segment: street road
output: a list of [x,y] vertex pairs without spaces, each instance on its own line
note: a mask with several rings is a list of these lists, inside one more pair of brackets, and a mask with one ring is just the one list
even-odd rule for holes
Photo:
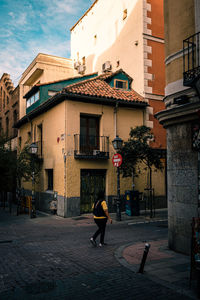
[[132,225],[128,225],[128,223],[117,223],[107,226],[106,237],[106,241],[108,245],[102,248],[93,248],[88,240],[96,229],[96,226],[90,216],[65,219],[55,216],[40,216],[35,219],[31,219],[27,216],[12,217],[7,213],[2,212],[2,207],[0,210],[0,300],[11,299],[23,300],[30,299],[60,299],[117,299],[121,300],[134,299],[177,299],[178,296],[182,299],[189,299],[188,297],[181,295],[170,289],[150,280],[144,275],[135,273],[121,265],[114,255],[115,251],[121,246],[132,243],[167,238],[167,226],[160,226],[160,223],[155,223]]

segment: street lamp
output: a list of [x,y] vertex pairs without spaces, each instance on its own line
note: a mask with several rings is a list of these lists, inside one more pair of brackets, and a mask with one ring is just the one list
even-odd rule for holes
[[[121,206],[120,189],[120,175],[119,166],[117,166],[117,200],[116,204],[117,206],[116,219],[117,221],[121,221]],[[123,144],[123,140],[117,135],[113,141],[112,142],[114,150],[116,150],[117,153],[120,149],[121,149]]]
[[33,164],[32,168],[33,166],[32,173],[32,202],[31,213],[30,217],[33,218],[37,217],[36,216],[35,203],[35,171],[34,160],[34,156],[37,155],[38,149],[38,145],[36,143],[32,143],[29,148],[30,150],[31,155],[32,153],[33,159]]

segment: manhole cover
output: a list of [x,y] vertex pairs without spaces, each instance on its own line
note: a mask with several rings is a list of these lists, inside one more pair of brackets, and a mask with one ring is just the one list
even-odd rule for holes
[[35,294],[46,293],[52,290],[56,287],[56,283],[54,282],[36,282],[38,283],[33,283],[24,287],[25,291],[29,294],[33,294],[33,295]]

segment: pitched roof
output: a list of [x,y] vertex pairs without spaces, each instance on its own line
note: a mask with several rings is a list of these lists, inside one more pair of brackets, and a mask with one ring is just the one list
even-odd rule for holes
[[66,87],[62,90],[62,93],[70,94],[83,95],[93,97],[103,98],[128,101],[139,102],[146,102],[146,100],[140,95],[135,91],[132,89],[129,90],[119,89],[112,87],[105,80],[111,77],[112,77],[118,73],[120,73],[118,71],[114,73],[111,72],[103,74],[93,78],[82,81],[81,82],[72,84]]
[[[108,81],[117,74],[121,71],[127,75],[124,71],[120,70],[114,73],[110,72],[107,72],[98,76],[75,83],[71,84],[67,86],[50,98],[31,111],[16,123],[16,129],[28,122],[35,117],[45,112],[65,100],[78,101],[92,103],[96,104],[111,105],[116,105],[117,102],[120,106],[141,108],[144,109],[148,104],[144,97],[140,95],[132,89],[127,90],[115,88],[109,85],[106,81]],[[130,82],[133,81],[131,77],[127,76]]]

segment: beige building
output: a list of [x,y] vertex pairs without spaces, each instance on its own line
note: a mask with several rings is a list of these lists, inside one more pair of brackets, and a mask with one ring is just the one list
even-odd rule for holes
[[8,146],[13,150],[16,150],[17,144],[17,131],[14,127],[14,126],[18,119],[19,107],[19,87],[14,88],[14,86],[9,74],[5,73],[1,76],[0,83],[0,136],[5,138],[8,142]]
[[200,105],[200,92],[199,88],[200,70],[200,4],[198,0],[165,0],[164,4],[165,28],[165,53],[166,77],[165,96],[164,101],[166,109],[158,113],[157,117],[159,121],[167,130],[168,191],[169,240],[169,247],[175,250],[186,253],[190,253],[191,241],[191,227],[192,217],[196,217],[199,215],[200,203],[200,187],[199,176],[200,172],[199,165],[199,133],[200,123],[199,119]]
[[[36,187],[37,195],[36,207],[41,210],[49,211],[49,201],[53,199],[54,191],[58,193],[58,215],[65,217],[80,215],[80,213],[90,212],[96,195],[101,188],[105,191],[110,211],[114,209],[113,200],[117,193],[117,183],[116,170],[113,166],[112,159],[114,152],[111,141],[118,135],[124,140],[128,139],[130,128],[145,124],[148,102],[131,88],[132,79],[122,70],[113,73],[107,72],[99,76],[95,73],[62,81],[35,85],[25,96],[25,100],[28,105],[25,116],[19,120],[17,127],[19,128],[19,136],[22,149],[27,141],[37,143],[39,152],[38,153],[42,160],[41,169],[41,175],[39,183]],[[121,179],[121,194],[124,195],[125,191],[132,189],[131,179]],[[50,91],[55,91],[59,88],[61,89],[53,97],[40,99]],[[39,99],[29,106],[30,99],[39,92]],[[31,192],[31,183],[22,183],[27,193]],[[158,193],[163,194],[163,183],[158,190]],[[121,83],[125,84],[120,88],[119,87]],[[158,181],[161,174],[158,174]]]
[[133,78],[133,88],[148,101],[150,105],[147,111],[146,125],[152,128],[156,139],[153,145],[154,148],[165,149],[166,147],[165,131],[153,116],[157,112],[164,109],[163,99],[164,93],[165,76],[164,65],[164,30],[163,7],[163,0],[96,0],[92,5],[71,29],[71,57],[74,63],[74,67],[78,73],[85,74],[98,71],[99,73],[110,70],[114,72],[121,68]]
[[73,65],[71,59],[64,58],[46,54],[39,53],[23,73],[19,81],[20,97],[19,118],[22,118],[26,113],[26,102],[23,96],[36,84],[52,81],[56,80],[65,79],[74,75]]

